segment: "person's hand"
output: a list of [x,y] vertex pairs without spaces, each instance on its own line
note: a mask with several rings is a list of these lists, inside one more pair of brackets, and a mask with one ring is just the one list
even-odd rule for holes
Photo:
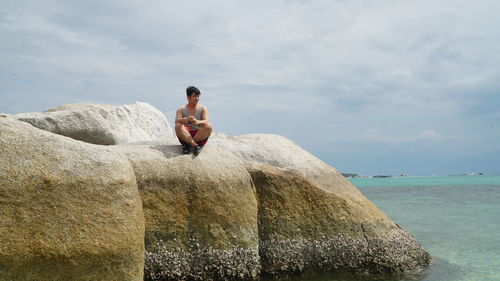
[[197,120],[197,119],[193,117],[193,121],[192,119],[191,124],[198,125],[199,124],[199,120]]
[[193,123],[193,121],[196,120],[194,116],[188,116],[187,119],[188,123],[194,124]]

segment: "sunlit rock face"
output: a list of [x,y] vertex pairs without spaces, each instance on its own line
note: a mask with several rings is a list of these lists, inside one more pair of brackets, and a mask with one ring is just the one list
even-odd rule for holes
[[0,117],[0,280],[130,280],[136,281],[143,280],[144,250],[144,219],[141,200],[132,167],[128,158],[123,154],[113,151],[106,147],[88,144],[40,130],[28,124],[9,117]]
[[430,256],[412,235],[394,223],[336,170],[286,138],[277,135],[259,134],[244,135],[232,137],[218,134],[211,144],[233,153],[245,162],[256,189],[259,212],[259,244],[262,270],[265,275],[277,276],[307,272],[343,271],[356,272],[389,273],[411,271],[427,267],[430,261]]
[[292,172],[272,166],[248,162],[247,166],[256,187],[259,207],[259,230],[261,263],[263,273],[276,276],[309,272],[339,271],[381,273],[398,273],[413,270],[427,266],[429,262],[429,256],[413,236],[393,223],[384,216],[379,217],[366,208],[361,208],[343,196],[319,188],[309,180]]
[[90,143],[104,145],[124,144],[144,141],[159,140],[172,137],[172,130],[165,117],[161,112],[147,103],[136,102],[129,105],[117,106],[85,103],[64,105],[39,113],[23,113],[12,116],[24,122],[29,123],[38,128],[75,139]]
[[5,243],[0,243],[0,280],[172,280],[255,280],[264,275],[274,277],[319,272],[395,273],[412,271],[428,266],[430,257],[412,235],[394,223],[336,170],[286,138],[276,135],[256,134],[231,137],[215,132],[198,156],[182,154],[178,140],[172,136],[165,117],[150,105],[135,103],[124,107],[85,104],[67,105],[39,114],[0,115],[0,235]]
[[145,280],[227,280],[252,280],[258,278],[260,270],[258,247],[257,202],[251,178],[241,161],[231,153],[209,146],[205,147],[199,156],[181,154],[179,145],[173,145],[161,142],[140,145],[118,146],[114,147],[129,156],[132,163],[143,202],[146,223],[145,236],[146,253],[145,266]]

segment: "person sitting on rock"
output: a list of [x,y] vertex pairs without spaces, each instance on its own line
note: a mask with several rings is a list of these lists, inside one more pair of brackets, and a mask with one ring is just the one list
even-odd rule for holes
[[184,154],[188,154],[190,152],[190,148],[193,147],[193,153],[196,155],[200,153],[201,149],[206,143],[212,131],[212,126],[208,119],[208,108],[198,103],[200,98],[201,93],[200,90],[193,86],[191,86],[186,89],[188,103],[183,107],[179,108],[176,113],[175,126],[176,135],[183,146],[182,150]]

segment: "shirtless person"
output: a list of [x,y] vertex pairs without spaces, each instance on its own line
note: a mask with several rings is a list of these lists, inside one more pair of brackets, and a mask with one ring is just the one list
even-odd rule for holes
[[206,107],[198,103],[201,95],[200,90],[193,86],[189,86],[186,91],[188,102],[185,107],[179,108],[176,113],[175,126],[176,134],[183,147],[182,152],[187,155],[190,151],[190,148],[193,147],[193,154],[197,155],[201,152],[201,147],[205,145],[212,131],[212,126],[208,119],[208,111]]

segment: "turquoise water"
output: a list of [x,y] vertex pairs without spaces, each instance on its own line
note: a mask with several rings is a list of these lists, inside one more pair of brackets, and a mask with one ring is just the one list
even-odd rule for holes
[[396,222],[406,229],[413,233],[433,257],[433,264],[425,274],[414,278],[408,277],[401,279],[406,280],[500,280],[500,176],[468,176],[422,177],[370,178],[356,178],[351,180],[365,195]]
[[500,176],[450,176],[446,177],[410,177],[369,179],[371,178],[355,179],[351,180],[366,196],[401,226],[413,233],[433,257],[433,263],[429,271],[425,275],[413,280],[500,280]]
[[482,176],[430,176],[424,177],[420,176],[408,177],[376,178],[349,178],[350,181],[359,188],[363,187],[384,186],[443,186],[466,185],[500,185],[500,175],[484,175]]
[[429,281],[483,281],[500,280],[500,176],[450,176],[446,177],[409,177],[387,178],[360,178],[350,179],[365,195],[397,223],[412,233],[430,253],[433,258],[431,267],[424,273],[399,276],[366,276],[346,275],[303,277],[296,280],[307,281],[404,281],[424,280]]

